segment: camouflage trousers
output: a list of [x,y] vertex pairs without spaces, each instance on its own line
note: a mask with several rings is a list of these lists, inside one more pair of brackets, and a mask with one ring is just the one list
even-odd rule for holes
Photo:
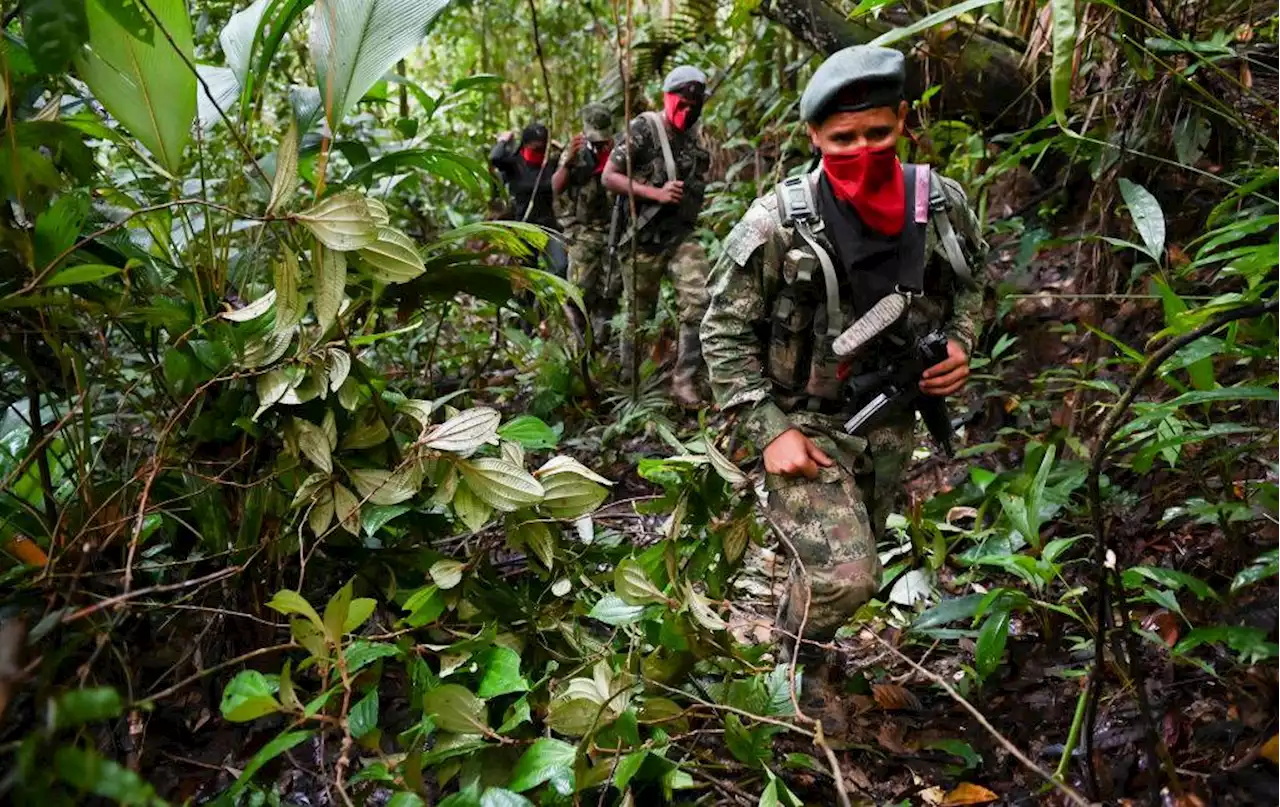
[[811,438],[835,463],[821,470],[817,479],[766,475],[767,500],[763,509],[767,521],[789,551],[795,551],[778,627],[795,636],[804,621],[804,638],[828,642],[879,589],[881,569],[876,540],[883,534],[887,518],[903,494],[902,478],[912,451],[914,418],[911,412],[896,416],[864,437],[849,436],[842,429],[843,419],[803,411],[790,414],[791,423]]
[[656,313],[663,275],[669,273],[676,292],[679,324],[698,329],[709,304],[709,294],[706,288],[706,281],[710,268],[706,252],[697,241],[689,239],[665,250],[654,252],[636,251],[633,268],[629,250],[624,247],[618,256],[628,300],[635,299],[637,319],[640,323],[652,320]]
[[621,272],[615,271],[612,278],[608,277],[608,252],[607,233],[599,230],[575,227],[568,232],[569,280],[581,289],[584,303],[594,331],[597,335],[601,334],[604,326],[616,313],[622,289]]

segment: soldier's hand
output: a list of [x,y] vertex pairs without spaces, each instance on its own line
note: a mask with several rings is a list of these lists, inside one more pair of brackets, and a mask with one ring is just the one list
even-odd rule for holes
[[504,143],[510,142],[515,136],[515,131],[507,131],[499,134],[499,142]]
[[658,201],[663,204],[676,204],[681,201],[683,192],[683,181],[673,180],[667,182],[659,189],[658,196]]
[[947,358],[924,371],[918,387],[924,394],[939,397],[952,395],[963,388],[969,374],[968,356],[961,345],[954,340],[948,340],[947,346],[948,352]]
[[784,432],[772,441],[765,449],[763,455],[766,472],[784,476],[795,476],[802,475],[810,479],[817,478],[820,467],[829,467],[834,464],[832,459],[799,430],[793,428]]
[[576,156],[586,142],[585,134],[578,134],[574,135],[567,149],[567,155],[570,159]]

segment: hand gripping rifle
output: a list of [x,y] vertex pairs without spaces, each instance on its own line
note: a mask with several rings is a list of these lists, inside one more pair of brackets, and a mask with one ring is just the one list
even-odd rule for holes
[[[947,457],[953,457],[951,422],[944,398],[922,394],[918,387],[923,371],[948,358],[947,337],[940,329],[935,329],[917,340],[879,369],[858,375],[846,381],[847,399],[862,406],[845,424],[844,429],[848,434],[856,434],[874,424],[879,415],[897,405],[909,405],[920,413],[930,434]],[[835,340],[833,348],[837,356],[849,355],[879,335],[903,315],[909,302],[908,294],[897,292],[883,299]]]

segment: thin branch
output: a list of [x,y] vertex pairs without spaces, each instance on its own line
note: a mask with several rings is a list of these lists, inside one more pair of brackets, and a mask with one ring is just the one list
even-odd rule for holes
[[75,621],[107,608],[115,606],[141,596],[174,591],[210,583],[239,573],[245,567],[239,566],[231,566],[210,574],[203,577],[176,583],[154,586],[123,593],[106,599],[62,617],[60,621],[64,624]]
[[157,693],[148,696],[131,704],[130,708],[151,704],[169,697],[187,686],[215,673],[257,657],[273,653],[300,648],[298,644],[291,642],[260,648],[225,661],[201,671]]

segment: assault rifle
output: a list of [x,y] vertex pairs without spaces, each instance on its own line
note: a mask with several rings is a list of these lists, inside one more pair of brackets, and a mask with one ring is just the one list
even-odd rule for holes
[[877,416],[896,405],[908,405],[919,411],[930,434],[948,458],[953,457],[951,422],[944,398],[924,395],[918,387],[923,371],[947,358],[947,338],[941,330],[934,330],[918,340],[907,352],[884,368],[853,377],[846,382],[849,399],[855,403],[867,401],[845,424],[844,429],[848,434],[855,434],[874,423]]

